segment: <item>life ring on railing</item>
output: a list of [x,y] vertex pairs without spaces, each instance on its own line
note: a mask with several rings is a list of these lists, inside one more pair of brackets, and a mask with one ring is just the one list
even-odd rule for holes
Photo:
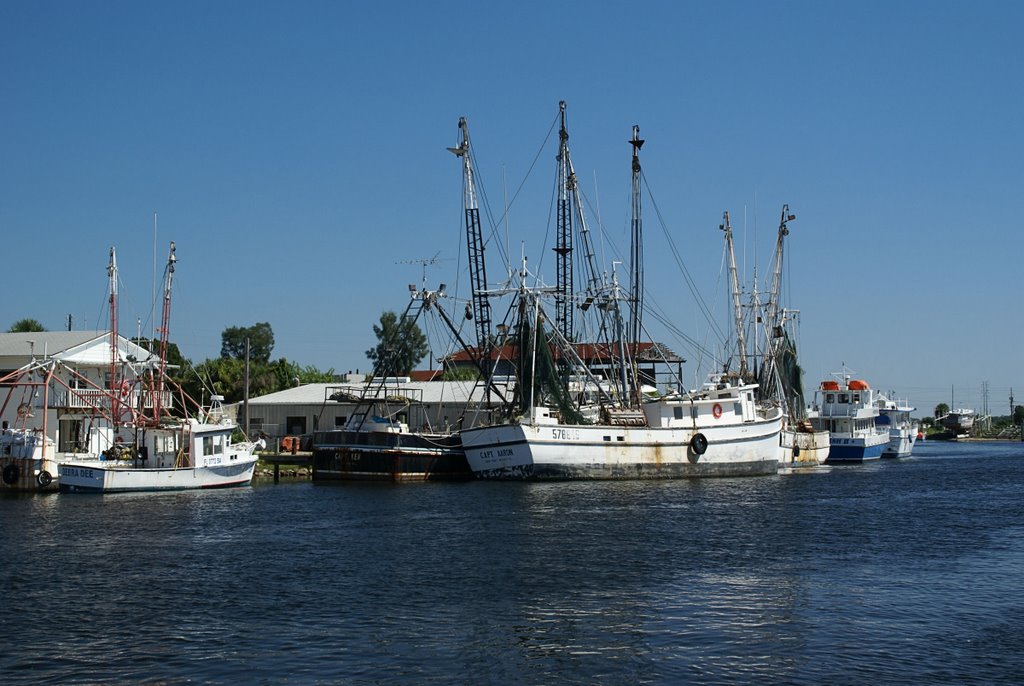
[[719,403],[714,403],[712,410],[712,414],[715,419],[719,419],[722,415],[723,412],[722,407]]
[[23,401],[17,408],[17,413],[18,417],[23,418],[29,417],[31,412],[31,407],[29,403]]
[[8,485],[12,485],[16,484],[20,477],[20,468],[15,464],[12,463],[7,465],[3,468],[2,477],[3,482]]
[[52,482],[52,477],[50,473],[46,470],[42,470],[37,476],[37,482],[40,487],[45,488],[49,486]]
[[127,399],[130,393],[131,387],[128,381],[126,380],[121,382],[120,389],[120,399],[123,400]]
[[697,432],[691,439],[689,444],[692,451],[699,456],[704,454],[708,447],[708,439],[702,434]]

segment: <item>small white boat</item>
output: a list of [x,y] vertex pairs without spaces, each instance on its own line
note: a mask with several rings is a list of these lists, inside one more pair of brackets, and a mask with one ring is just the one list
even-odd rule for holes
[[875,422],[882,427],[888,427],[890,440],[887,446],[883,449],[882,457],[909,457],[912,453],[915,442],[918,436],[918,427],[913,423],[910,413],[917,409],[911,406],[906,400],[895,400],[883,394],[879,394],[876,403],[879,410],[879,416]]
[[240,486],[250,484],[257,460],[256,449],[263,447],[263,441],[233,443],[232,434],[237,428],[236,424],[223,418],[220,409],[221,396],[213,396],[213,404],[204,421],[189,419],[141,430],[138,442],[121,441],[120,447],[108,451],[105,459],[69,460],[59,464],[59,483],[61,492],[114,492],[176,490]]

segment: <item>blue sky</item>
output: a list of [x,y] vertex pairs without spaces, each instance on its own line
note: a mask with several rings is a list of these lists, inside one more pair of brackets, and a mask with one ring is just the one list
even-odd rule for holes
[[[162,267],[169,239],[179,246],[171,336],[194,361],[217,355],[223,328],[269,320],[276,334],[275,356],[342,371],[367,368],[372,326],[383,310],[405,307],[408,283],[422,279],[418,260],[441,254],[427,281],[456,282],[461,264],[461,169],[444,147],[456,144],[458,117],[468,117],[481,180],[497,217],[507,194],[524,185],[509,213],[508,244],[553,282],[549,212],[555,139],[542,148],[561,99],[567,101],[573,158],[586,195],[599,204],[606,239],[627,246],[630,126],[642,127],[644,173],[662,218],[722,326],[728,318],[719,223],[729,209],[748,279],[755,263],[764,277],[782,203],[799,216],[792,226],[787,304],[801,310],[801,355],[810,385],[846,364],[860,376],[929,410],[942,401],[983,409],[982,382],[988,381],[990,412],[1006,414],[1011,386],[1024,399],[1018,352],[1023,337],[1017,270],[1023,255],[1024,144],[1019,41],[1024,5],[1006,2],[632,2],[490,3],[8,2],[0,5],[0,220],[7,260],[0,327],[30,316],[57,330],[72,313],[76,328],[103,327],[107,250],[117,246],[122,280],[122,327],[151,327],[154,210],[158,215],[156,258]],[[714,345],[673,260],[649,199],[645,198],[648,292],[687,334]],[[666,343],[693,359],[684,345],[665,335]]]

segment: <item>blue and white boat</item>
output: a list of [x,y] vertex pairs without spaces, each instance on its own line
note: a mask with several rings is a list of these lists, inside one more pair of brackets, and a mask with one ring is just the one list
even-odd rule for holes
[[910,413],[916,410],[906,400],[894,399],[890,396],[878,394],[876,404],[879,410],[879,416],[875,422],[878,426],[889,429],[889,444],[883,449],[882,457],[892,457],[896,458],[909,457],[912,453],[913,447],[918,435],[918,427],[914,424]]
[[867,382],[844,375],[841,381],[824,381],[816,392],[814,405],[809,417],[816,430],[830,432],[830,445],[827,463],[862,462],[880,458],[890,440],[888,427],[879,426],[876,421],[880,414],[877,405],[877,393],[871,389]]

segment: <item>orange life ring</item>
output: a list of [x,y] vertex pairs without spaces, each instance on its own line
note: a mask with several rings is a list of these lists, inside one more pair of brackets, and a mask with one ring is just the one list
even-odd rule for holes
[[721,406],[719,403],[715,403],[712,410],[713,417],[718,420],[721,416],[723,411]]
[[128,380],[122,381],[120,388],[120,398],[123,400],[129,397],[131,387],[129,383]]

